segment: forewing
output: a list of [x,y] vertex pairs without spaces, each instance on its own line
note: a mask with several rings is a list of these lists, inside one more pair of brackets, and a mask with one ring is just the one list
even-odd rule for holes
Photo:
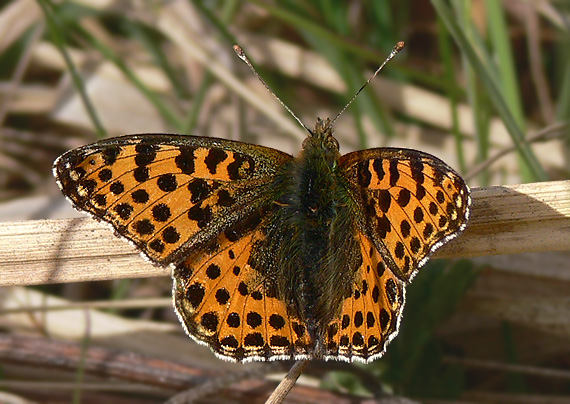
[[216,237],[220,231],[254,210],[264,202],[263,191],[272,180],[278,166],[293,157],[273,149],[215,138],[151,134],[120,137],[102,141],[72,150],[59,157],[54,164],[54,174],[62,191],[78,210],[84,211],[112,225],[118,234],[130,240],[154,263],[162,265],[180,261],[197,244]]
[[409,281],[415,274],[418,268],[423,265],[431,253],[443,244],[456,236],[465,228],[469,215],[469,208],[471,201],[468,187],[460,176],[442,161],[431,155],[414,150],[382,148],[350,153],[341,157],[340,166],[345,172],[352,184],[354,197],[361,208],[359,219],[373,242],[382,253],[386,265],[404,281]]
[[310,358],[313,344],[302,321],[288,312],[284,302],[276,298],[273,282],[262,274],[266,271],[259,270],[251,258],[256,252],[256,248],[265,237],[261,217],[256,214],[243,220],[235,226],[225,230],[214,243],[198,249],[173,271],[175,307],[178,315],[187,333],[198,342],[208,345],[218,357],[228,360],[242,362],[257,360],[297,359]]

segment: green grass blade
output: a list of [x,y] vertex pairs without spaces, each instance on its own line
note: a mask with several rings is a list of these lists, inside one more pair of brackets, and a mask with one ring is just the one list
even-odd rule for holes
[[178,130],[182,129],[182,122],[178,115],[173,112],[171,108],[165,103],[136,76],[136,75],[121,58],[108,47],[98,40],[87,31],[79,25],[75,25],[74,29],[107,59],[114,64],[155,107],[166,121]]
[[[475,138],[477,147],[477,161],[482,162],[488,159],[490,146],[489,137],[489,130],[490,112],[487,103],[483,101],[484,96],[481,92],[476,73],[470,63],[465,52],[461,56],[465,79],[466,94],[468,102],[471,107],[476,136]],[[465,29],[465,33],[472,42],[480,42],[480,39],[470,23],[472,14],[471,4],[467,2],[457,3],[458,15]],[[489,174],[485,171],[480,174],[479,178],[480,184],[489,185]]]
[[54,11],[54,7],[49,0],[40,0],[39,3],[44,14],[48,29],[55,45],[62,55],[69,71],[74,85],[77,90],[85,108],[93,124],[98,137],[101,138],[105,137],[106,131],[87,93],[82,79],[66,49],[66,40],[60,29],[61,25],[57,20],[57,15]]
[[517,72],[513,58],[513,53],[509,38],[502,4],[494,0],[486,0],[485,4],[489,21],[489,30],[491,43],[495,52],[497,61],[496,64],[500,78],[499,82],[506,102],[514,118],[519,126],[524,130],[525,126],[523,108],[521,104],[521,95],[519,91],[517,76]]
[[549,178],[540,164],[534,153],[525,141],[524,133],[518,124],[496,82],[493,78],[489,63],[490,59],[485,53],[483,49],[475,49],[472,44],[465,35],[462,28],[458,25],[456,16],[451,11],[443,0],[431,0],[434,7],[442,20],[460,48],[465,54],[487,92],[494,107],[501,118],[515,145],[519,154],[528,166],[530,172],[535,180],[544,181]]
[[147,27],[129,19],[122,21],[122,23],[129,37],[137,40],[146,50],[152,57],[156,65],[166,76],[169,80],[172,88],[179,98],[184,98],[189,96],[177,73],[166,56],[160,42],[160,37],[154,32]]
[[[200,1],[194,2],[198,9],[204,13],[204,14],[213,25],[218,28],[219,36],[228,42],[228,47],[236,43],[236,39],[226,28],[227,24],[231,21],[238,10],[239,0],[229,0],[224,3],[221,19],[219,19],[206,7]],[[214,81],[214,75],[208,70],[206,70],[202,81],[194,96],[192,108],[185,121],[183,128],[183,133],[192,133],[197,123],[200,111],[209,88]]]
[[447,85],[446,93],[450,101],[452,121],[452,126],[451,131],[455,138],[456,150],[459,163],[460,171],[467,172],[467,164],[465,158],[463,144],[464,140],[459,128],[458,106],[459,104],[459,90],[454,75],[454,67],[452,53],[452,46],[448,31],[438,17],[438,35],[439,47],[444,70],[443,75],[444,81]]

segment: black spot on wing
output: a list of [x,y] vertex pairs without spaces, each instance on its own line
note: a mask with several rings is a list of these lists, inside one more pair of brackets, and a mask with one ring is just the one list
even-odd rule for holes
[[400,176],[400,173],[398,167],[398,160],[394,160],[396,159],[390,161],[389,166],[389,172],[390,178],[389,176],[390,186],[393,186],[392,187],[396,185]]
[[208,151],[208,154],[205,159],[205,163],[208,169],[211,174],[216,174],[217,170],[219,164],[225,160],[228,156],[227,152],[221,149],[213,148]]
[[194,174],[195,168],[195,159],[194,154],[195,148],[188,146],[181,146],[179,150],[179,155],[175,159],[175,163],[177,167],[181,172],[185,174],[190,175]]

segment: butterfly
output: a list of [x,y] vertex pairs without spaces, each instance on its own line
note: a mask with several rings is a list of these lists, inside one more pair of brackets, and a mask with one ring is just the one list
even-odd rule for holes
[[436,249],[462,232],[466,228],[471,200],[468,186],[454,170],[434,156],[416,150],[393,148],[376,148],[340,155],[338,142],[333,135],[333,121],[318,119],[296,157],[268,147],[215,138],[158,134],[131,135],[104,140],[66,152],[54,162],[54,174],[63,193],[77,209],[113,226],[117,235],[130,241],[153,264],[172,267],[174,308],[187,334],[199,343],[206,344],[219,358],[239,362],[290,359],[315,359],[369,362],[384,355],[388,343],[397,335],[405,300],[405,287]]

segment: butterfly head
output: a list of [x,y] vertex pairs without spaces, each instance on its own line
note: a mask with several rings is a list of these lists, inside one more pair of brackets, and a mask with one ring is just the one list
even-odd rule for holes
[[311,152],[316,153],[320,155],[324,155],[327,161],[331,162],[336,162],[340,156],[339,149],[339,144],[333,135],[333,128],[332,121],[328,118],[325,120],[318,118],[314,130],[309,132],[309,136],[304,140],[302,149],[305,154],[312,154]]

